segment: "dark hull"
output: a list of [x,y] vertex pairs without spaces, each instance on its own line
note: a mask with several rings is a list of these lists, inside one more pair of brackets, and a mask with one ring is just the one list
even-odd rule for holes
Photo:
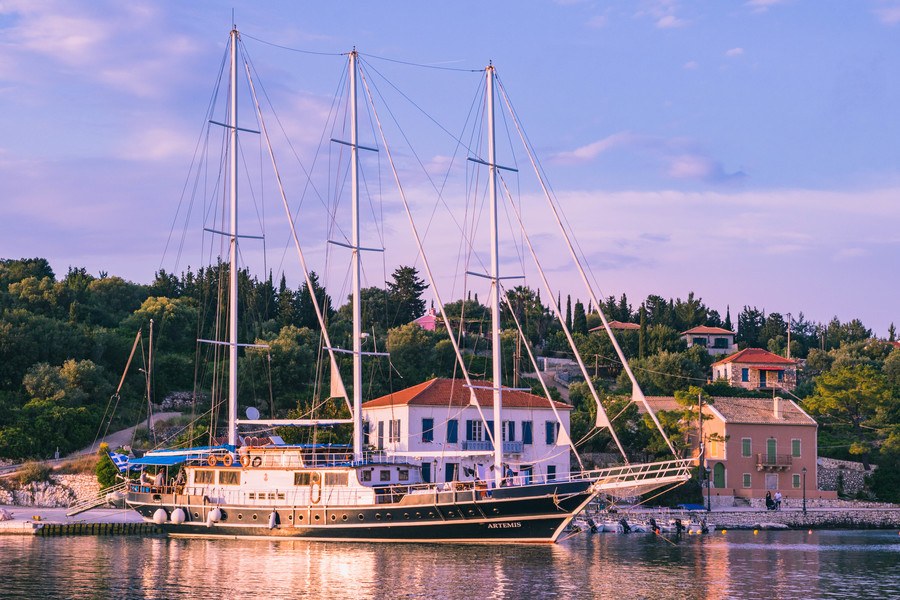
[[[129,495],[129,504],[149,521],[160,507],[169,515],[177,507],[184,509],[190,520],[179,525],[167,520],[161,527],[170,536],[245,537],[353,541],[458,542],[554,542],[572,517],[593,497],[590,481],[579,481],[494,490],[490,497],[476,498],[471,493],[428,495],[421,498],[408,497],[402,502],[363,506],[343,506],[325,507],[316,505],[300,507],[246,506],[218,506],[224,514],[220,522],[208,525],[205,518],[216,507],[196,497],[135,494]],[[273,508],[278,516],[279,525],[270,529],[269,522]]]

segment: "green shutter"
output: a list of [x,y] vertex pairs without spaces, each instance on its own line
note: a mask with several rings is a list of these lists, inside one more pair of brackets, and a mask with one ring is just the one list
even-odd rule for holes
[[801,439],[792,439],[792,457],[801,457]]
[[743,487],[746,488],[750,488],[751,486],[751,474],[749,473],[744,473],[743,476]]
[[750,457],[752,453],[752,443],[751,438],[742,438],[742,457]]

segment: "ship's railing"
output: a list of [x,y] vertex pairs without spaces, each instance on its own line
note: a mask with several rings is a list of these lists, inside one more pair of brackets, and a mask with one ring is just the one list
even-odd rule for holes
[[609,488],[637,486],[655,482],[668,482],[687,481],[690,477],[690,472],[694,462],[693,458],[685,458],[659,462],[625,465],[596,470],[585,471],[571,474],[572,480],[587,479],[592,480],[602,487]]
[[410,457],[388,455],[385,451],[365,451],[361,461],[355,461],[352,452],[340,451],[316,451],[298,447],[270,448],[264,449],[240,448],[232,453],[226,450],[210,453],[201,457],[193,457],[187,460],[188,464],[199,466],[209,465],[211,455],[217,466],[224,466],[227,454],[230,466],[241,467],[241,458],[246,455],[253,467],[286,468],[336,467],[393,464],[410,464]]

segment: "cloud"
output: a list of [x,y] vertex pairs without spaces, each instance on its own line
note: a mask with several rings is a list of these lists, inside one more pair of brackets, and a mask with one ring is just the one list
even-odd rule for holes
[[554,160],[561,163],[581,163],[591,161],[601,154],[611,149],[616,147],[630,144],[636,140],[636,136],[629,132],[620,132],[597,141],[575,149],[571,151],[561,152],[552,157]]
[[786,2],[786,0],[747,0],[746,5],[754,12],[760,13],[765,12],[772,7]]
[[688,23],[684,20],[680,19],[674,15],[665,15],[657,20],[656,24],[657,28],[666,29],[679,28],[684,26]]
[[687,21],[681,18],[676,14],[680,7],[676,0],[650,0],[643,3],[643,7],[634,15],[639,18],[647,18],[653,21],[658,29],[667,29],[678,28],[688,25]]
[[699,63],[696,61],[687,61],[683,66],[683,69],[688,70],[695,70],[699,68]]
[[857,247],[842,248],[834,254],[834,259],[839,261],[850,260],[866,256],[870,253],[866,249]]
[[724,183],[738,181],[747,176],[744,172],[738,171],[730,173],[726,172],[721,163],[706,156],[694,154],[683,154],[669,158],[668,174],[675,179],[689,179],[714,183]]
[[725,56],[730,58],[742,56],[744,53],[744,49],[739,47],[734,48],[730,49],[725,52]]
[[891,26],[900,23],[900,5],[894,5],[878,8],[873,11],[880,23]]
[[604,15],[595,16],[588,20],[587,24],[588,28],[599,29],[606,27],[608,23],[608,18]]

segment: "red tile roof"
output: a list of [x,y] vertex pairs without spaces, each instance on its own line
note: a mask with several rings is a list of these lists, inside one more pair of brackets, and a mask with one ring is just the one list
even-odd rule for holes
[[[611,329],[616,330],[639,330],[641,325],[634,323],[626,322],[622,322],[614,320],[608,322]],[[600,326],[596,327],[590,329],[591,332],[599,331],[603,331],[605,329],[602,324]]]
[[[417,385],[363,403],[363,409],[403,405],[447,406],[464,407],[468,405],[470,396],[464,380],[458,379],[436,378]],[[550,408],[549,401],[544,397],[522,391],[503,389],[503,406],[509,408]],[[475,389],[476,400],[483,407],[491,407],[493,402],[491,389]],[[572,406],[559,402],[554,402],[558,410],[571,410]],[[489,381],[473,380],[473,386],[491,386]]]
[[[774,412],[774,400],[770,398],[714,397],[709,405],[713,412],[722,416],[727,423],[759,424],[816,425],[816,421],[807,414],[794,402],[788,399],[780,399],[780,406],[781,417],[776,420]],[[647,400],[654,412],[677,410],[683,410],[687,407],[681,406],[673,396],[647,396]],[[639,412],[643,413],[647,411],[642,403],[637,404]]]
[[797,362],[759,348],[746,348],[712,364],[712,366],[720,365],[729,363],[748,364],[771,364],[791,366],[797,364]]
[[717,327],[701,326],[697,326],[681,333],[682,335],[687,334],[710,335],[735,335],[735,333],[727,329]]

